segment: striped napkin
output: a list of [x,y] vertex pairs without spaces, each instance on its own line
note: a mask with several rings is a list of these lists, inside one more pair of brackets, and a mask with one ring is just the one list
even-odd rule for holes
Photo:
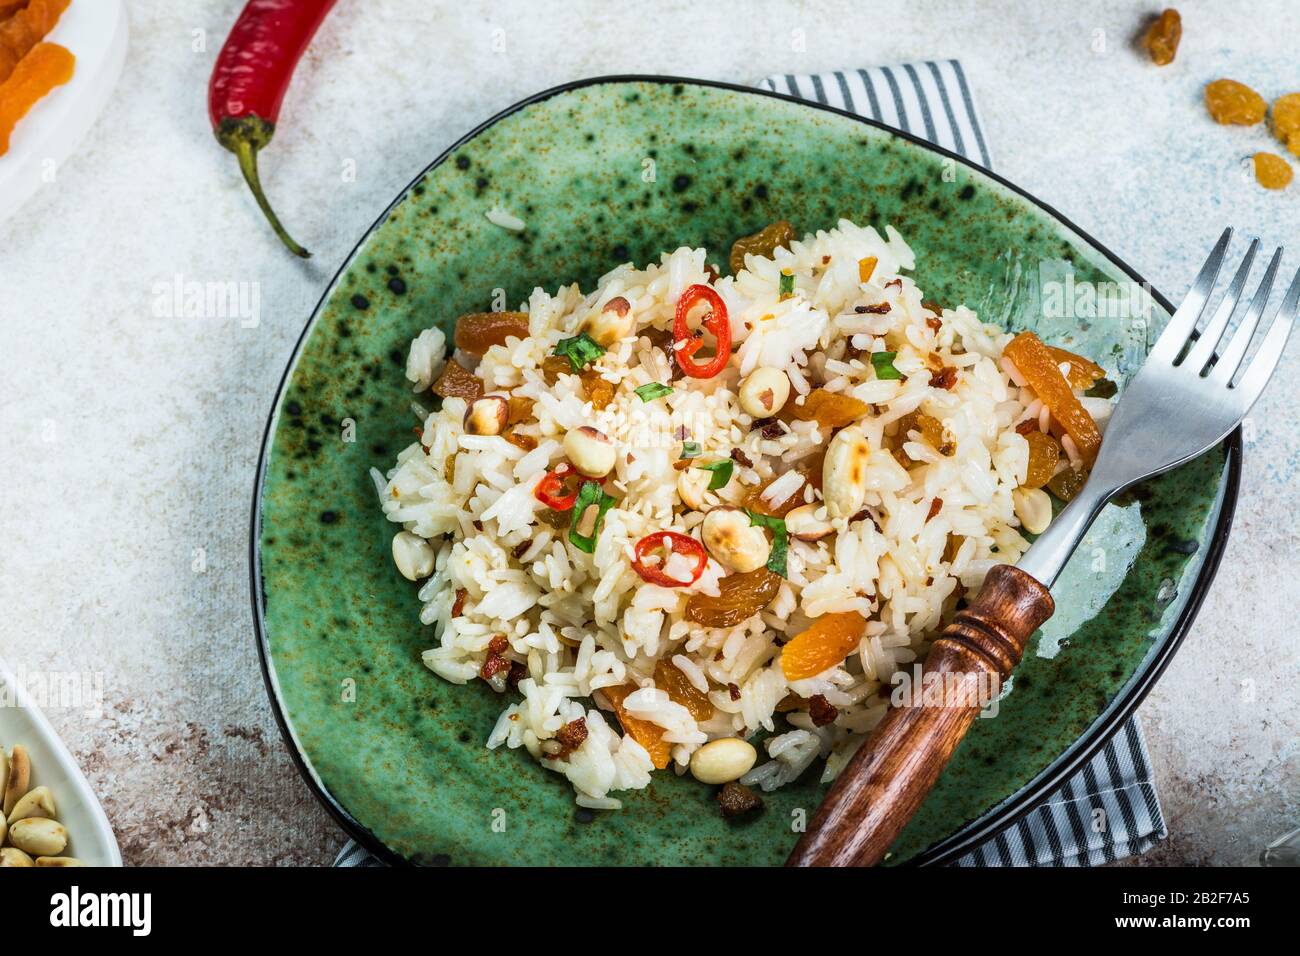
[[[1024,817],[957,860],[955,865],[968,867],[1053,865],[1074,866],[1098,865],[1146,851],[1167,834],[1155,789],[1146,748],[1135,716],[1129,719],[1103,748],[1081,770]],[[991,158],[969,85],[958,61],[950,60],[799,76],[785,74],[770,76],[757,85],[762,88],[836,107],[874,120],[939,145],[991,170]],[[383,866],[371,854],[350,840],[335,860],[334,866]]]

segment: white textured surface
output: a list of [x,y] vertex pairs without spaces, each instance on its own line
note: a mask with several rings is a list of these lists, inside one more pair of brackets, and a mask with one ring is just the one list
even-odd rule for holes
[[[251,636],[246,567],[247,508],[261,429],[286,358],[324,284],[366,226],[420,167],[471,126],[523,96],[576,77],[614,72],[664,72],[745,81],[776,71],[800,72],[933,57],[960,57],[976,94],[1000,172],[1063,211],[1177,300],[1224,223],[1294,246],[1287,264],[1300,265],[1300,187],[1269,195],[1242,176],[1241,159],[1268,142],[1264,132],[1214,127],[1199,106],[1202,83],[1225,74],[1253,84],[1268,97],[1300,88],[1290,37],[1300,36],[1300,6],[1290,2],[1182,3],[1186,35],[1175,66],[1157,71],[1131,50],[1131,38],[1152,4],[1019,2],[998,4],[866,3],[498,3],[481,13],[466,3],[396,0],[341,4],[302,64],[262,171],[273,202],[316,259],[303,265],[282,252],[247,195],[231,158],[212,141],[203,104],[209,69],[239,2],[135,0],[127,71],[106,113],[58,178],[0,230],[0,358],[3,509],[0,513],[0,650],[17,671],[102,674],[105,706],[49,706],[48,712],[103,798],[128,863],[326,863],[343,837],[296,778],[268,711]],[[1295,395],[1300,347],[1294,345],[1276,384],[1254,414],[1237,521],[1222,570],[1185,648],[1142,709],[1172,836],[1148,860],[1195,863],[1246,862],[1266,839],[1300,823],[1296,640],[1287,627],[1298,598],[1300,460]],[[185,280],[258,282],[262,321],[247,329],[236,319],[155,317],[155,284]],[[629,43],[633,23],[654,22],[653,35]],[[206,30],[206,49],[195,52],[195,30]]]

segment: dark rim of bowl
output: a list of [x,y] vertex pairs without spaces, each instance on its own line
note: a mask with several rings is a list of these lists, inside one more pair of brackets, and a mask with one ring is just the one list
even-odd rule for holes
[[[999,175],[962,156],[906,132],[844,110],[768,90],[718,81],[656,75],[610,75],[571,81],[522,99],[486,120],[453,143],[413,178],[359,239],[328,284],[299,337],[280,380],[264,432],[256,472],[250,524],[250,594],[259,659],[272,710],[295,766],[316,797],[353,839],[380,860],[392,866],[412,863],[390,849],[336,800],[311,767],[294,734],[278,694],[263,615],[265,600],[260,558],[262,496],[268,456],[273,441],[281,400],[297,359],[327,299],[366,241],[379,229],[417,183],[462,146],[507,117],[552,97],[590,86],[626,83],[703,86],[780,100],[853,120],[959,163],[1035,205],[1079,237],[1135,281],[1144,285],[1162,308],[1172,315],[1174,306],[1119,257],[1055,209]],[[1205,557],[1187,601],[1165,640],[1079,739],[1027,784],[977,819],[963,823],[957,831],[906,861],[906,865],[926,866],[950,863],[983,841],[1016,823],[1101,749],[1140,704],[1174,656],[1186,636],[1217,571],[1229,533],[1237,498],[1241,471],[1242,437],[1240,426],[1224,440],[1226,479],[1217,523],[1209,537]]]

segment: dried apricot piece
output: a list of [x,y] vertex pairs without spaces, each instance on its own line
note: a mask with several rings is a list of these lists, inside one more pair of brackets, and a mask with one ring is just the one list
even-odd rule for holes
[[32,0],[27,6],[15,12],[12,16],[0,23],[0,82],[6,81],[17,68],[19,63],[52,31],[69,5],[70,0]]
[[448,359],[439,378],[431,385],[431,391],[442,398],[459,397],[470,403],[483,396],[483,383],[478,377],[464,368],[455,361]]
[[1181,17],[1176,9],[1170,8],[1165,10],[1152,22],[1143,39],[1143,44],[1148,51],[1153,62],[1159,66],[1168,65],[1174,61],[1181,36]]
[[1271,108],[1271,123],[1273,133],[1287,148],[1292,154],[1300,156],[1300,93],[1288,93],[1275,100]]
[[859,644],[865,622],[862,616],[855,612],[825,614],[815,619],[810,627],[797,635],[781,649],[781,666],[787,680],[798,680],[812,677],[840,664]]
[[1034,333],[1026,331],[1018,334],[1006,347],[1004,352],[1038,397],[1048,408],[1052,416],[1071,438],[1081,457],[1089,463],[1095,460],[1101,441],[1101,436],[1095,422],[1074,394],[1069,382],[1062,374],[1054,357]]
[[820,427],[837,428],[843,427],[859,419],[871,409],[869,405],[844,393],[831,392],[818,388],[809,393],[802,404],[794,403],[790,406],[794,417],[802,421],[816,420]]
[[454,334],[454,342],[457,348],[476,357],[482,357],[491,346],[504,345],[508,336],[521,340],[529,336],[529,319],[527,313],[502,311],[503,312],[469,313],[458,318]]
[[623,706],[626,697],[638,689],[635,685],[627,684],[602,688],[602,692],[613,708],[624,732],[644,748],[649,754],[655,769],[663,769],[667,767],[671,758],[671,745],[663,739],[664,729],[653,723],[628,715]]
[[751,572],[729,574],[719,581],[720,594],[715,597],[700,593],[693,594],[688,601],[684,613],[688,620],[706,627],[733,627],[747,620],[768,605],[776,595],[782,580],[780,576],[763,567]]
[[661,660],[656,665],[654,673],[655,686],[665,691],[671,700],[687,708],[696,721],[706,721],[714,716],[714,707],[707,695],[699,691],[679,668],[669,661]]
[[1282,157],[1272,153],[1264,152],[1256,152],[1253,157],[1254,174],[1260,185],[1266,188],[1277,190],[1284,189],[1291,183],[1294,174],[1291,165]]
[[11,132],[31,108],[54,88],[68,82],[72,77],[75,67],[75,56],[64,47],[50,43],[39,43],[24,57],[7,80],[0,84],[0,156],[8,151]]
[[865,283],[869,282],[878,264],[878,257],[870,256],[859,260],[858,264],[859,270],[859,279],[860,283]]
[[1058,347],[1047,345],[1046,349],[1058,364],[1068,363],[1070,367],[1066,377],[1072,388],[1085,390],[1092,387],[1097,381],[1106,377],[1105,369],[1085,357]]
[[1020,487],[1031,488],[1042,488],[1052,477],[1060,458],[1060,446],[1051,435],[1035,430],[1024,436],[1029,445],[1029,458],[1026,478]]
[[770,259],[777,248],[788,247],[795,237],[793,227],[788,221],[781,220],[771,224],[755,233],[738,239],[734,242],[730,253],[729,262],[732,274],[737,274],[745,268],[745,255],[750,254]]
[[1252,125],[1261,121],[1267,112],[1267,104],[1259,94],[1245,84],[1229,79],[1219,79],[1208,84],[1205,89],[1205,101],[1208,110],[1215,121],[1224,125]]

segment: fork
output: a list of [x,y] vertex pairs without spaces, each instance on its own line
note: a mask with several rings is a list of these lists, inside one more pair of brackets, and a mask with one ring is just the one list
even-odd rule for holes
[[994,565],[976,597],[935,640],[922,669],[923,680],[937,681],[943,702],[938,707],[917,693],[912,701],[891,709],[837,779],[787,861],[788,866],[875,865],[926,797],[989,694],[994,697],[1021,657],[1028,638],[1055,610],[1049,590],[1105,502],[1127,487],[1168,470],[1209,450],[1239,425],[1259,397],[1278,364],[1300,308],[1300,271],[1295,277],[1252,358],[1244,362],[1271,295],[1284,250],[1279,246],[1234,333],[1226,335],[1239,308],[1260,243],[1254,239],[1217,307],[1198,333],[1198,326],[1209,305],[1232,238],[1232,228],[1225,230],[1136,376],[1128,384],[1109,422],[1095,465],[1085,485],[1037,539],[1016,565]]

